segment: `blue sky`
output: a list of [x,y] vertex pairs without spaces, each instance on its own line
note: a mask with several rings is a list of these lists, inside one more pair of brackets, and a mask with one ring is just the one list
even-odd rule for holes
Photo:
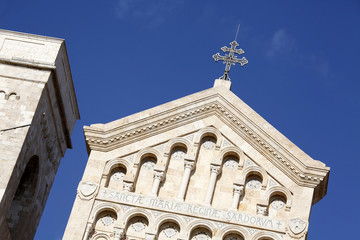
[[232,91],[299,147],[315,159],[320,160],[331,167],[330,179],[327,194],[323,200],[313,206],[308,239],[352,239],[357,235],[360,194],[358,183],[360,160],[359,148],[360,144],[360,66],[360,2],[355,0],[333,1],[249,1],[231,0],[227,1],[171,0],[48,1],[42,0],[25,1],[15,0],[0,0],[0,28],[62,38],[66,41],[81,117],[77,123],[72,136],[74,150],[68,150],[61,163],[39,226],[35,239],[44,240],[61,238],[64,231],[87,159],[82,126],[94,123],[106,123],[210,87],[215,79],[223,74],[224,64],[215,63],[211,56],[234,39],[237,25],[241,24],[238,41],[249,62],[245,67],[236,66],[231,69]]

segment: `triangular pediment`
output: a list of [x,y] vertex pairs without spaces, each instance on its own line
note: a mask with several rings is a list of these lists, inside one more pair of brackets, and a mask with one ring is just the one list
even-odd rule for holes
[[[321,162],[314,160],[279,132],[224,85],[220,84],[214,87],[132,115],[106,124],[95,124],[84,127],[86,142],[89,151],[109,152],[135,143],[139,141],[143,142],[142,148],[163,144],[175,137],[187,136],[194,134],[202,128],[210,126],[216,128],[229,144],[239,147],[255,165],[261,165],[267,172],[281,183],[282,179],[289,178],[296,186],[315,188],[313,203],[321,199],[326,193],[329,169]],[[257,156],[264,160],[256,162]],[[134,153],[140,149],[131,149]],[[287,187],[292,188],[289,182]]]

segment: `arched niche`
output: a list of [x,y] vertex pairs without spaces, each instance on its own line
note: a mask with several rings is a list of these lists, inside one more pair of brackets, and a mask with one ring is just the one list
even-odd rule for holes
[[139,163],[137,173],[135,184],[135,192],[141,194],[150,194],[151,190],[152,183],[154,176],[154,170],[158,160],[156,155],[152,154],[153,153],[149,153],[143,155]]
[[122,159],[114,159],[110,161],[106,164],[106,165],[103,172],[103,179],[104,183],[102,183],[104,187],[113,189],[118,190],[123,190],[123,180],[125,177],[127,173],[129,168],[129,164],[126,160]]
[[157,233],[157,240],[176,240],[179,238],[181,229],[180,230],[180,226],[177,221],[174,221],[169,219],[165,221],[164,221],[159,225]]
[[234,146],[230,146],[223,148],[219,153],[217,160],[219,165],[220,164],[224,162],[228,156],[235,156],[239,159],[237,168],[242,169],[243,166],[245,161],[245,155],[243,151],[239,148]]
[[19,100],[20,98],[21,97],[16,94],[18,93],[12,92],[8,94],[7,99],[10,100]]
[[252,239],[255,240],[278,240],[282,239],[276,234],[271,232],[268,232],[260,231],[254,235]]
[[181,147],[185,148],[187,153],[189,154],[193,152],[192,146],[189,140],[181,137],[176,137],[171,139],[170,139],[166,144],[163,151],[165,156],[166,157],[170,155],[172,150],[177,147]]
[[102,212],[107,211],[111,211],[115,213],[116,213],[116,219],[117,219],[119,215],[120,209],[116,204],[110,203],[101,203],[97,205],[92,209],[92,211],[90,215],[89,221],[90,223],[94,223],[97,216]]
[[223,240],[245,240],[243,236],[240,234],[236,232],[229,232],[231,233],[227,233],[222,239]]
[[150,225],[149,224],[149,229],[151,229],[152,231],[153,227],[154,219],[151,213],[147,210],[139,208],[133,208],[135,209],[131,209],[125,212],[124,213],[119,224],[119,227],[124,228],[125,228],[129,225],[126,225],[129,223],[130,219],[136,216],[141,216],[145,217],[148,221]]
[[194,231],[195,230],[200,228],[205,229],[207,229],[211,234],[211,236],[213,236],[217,228],[213,223],[205,220],[195,220],[193,221],[192,221],[186,226],[185,233],[187,233],[187,239],[191,239],[191,235]]
[[215,128],[210,126],[211,127],[206,127],[199,130],[196,134],[194,138],[194,143],[195,147],[198,147],[200,143],[203,139],[205,137],[211,136],[215,138],[216,139],[215,148],[217,150],[219,150],[222,142],[223,138],[219,130]]
[[144,215],[140,214],[135,214],[129,218],[126,224],[126,237],[129,239],[133,238],[138,239],[145,239],[145,235],[148,231],[149,227],[149,222],[148,218]]
[[21,232],[25,222],[28,220],[32,211],[39,179],[39,157],[34,154],[29,160],[21,176],[20,181],[17,188],[9,210],[7,216],[7,220],[10,231],[13,237],[15,237]]
[[159,227],[164,223],[170,221],[175,223],[180,226],[180,230],[183,231],[183,229],[181,229],[182,228],[185,226],[185,223],[183,219],[177,215],[168,213],[170,214],[163,214],[158,217],[154,223],[155,231],[156,232],[160,231],[159,230]]
[[130,170],[130,165],[128,161],[124,159],[119,158],[115,158],[107,162],[104,168],[103,172],[103,176],[107,177],[111,172],[114,168],[121,166],[125,168],[127,172]]
[[188,150],[190,143],[186,144],[184,142],[178,141],[182,138],[175,138],[171,144],[167,145],[170,149],[167,155],[166,159],[166,166],[165,170],[166,174],[166,178],[164,178],[159,191],[159,197],[163,197],[176,196],[181,186],[181,180],[184,174],[184,169],[185,157],[187,156]]
[[261,178],[261,189],[266,189],[269,177],[266,171],[262,168],[258,166],[250,166],[246,168],[245,168],[242,174],[242,177],[240,183],[241,185],[245,185],[246,186],[250,178],[253,176],[255,177],[257,176]]
[[[290,211],[292,203],[293,197],[290,191],[286,188],[282,186],[274,186],[270,188],[269,188],[267,192],[266,193],[266,201],[268,205],[271,205],[272,201],[273,201],[276,199],[280,199],[282,198],[284,202],[284,210],[286,211]],[[281,205],[279,201],[277,204],[278,206]],[[276,210],[281,210],[282,208],[278,209]],[[277,207],[273,206],[274,209]]]
[[135,156],[134,163],[135,166],[138,166],[140,164],[141,160],[148,156],[151,156],[159,160],[161,159],[161,155],[159,151],[158,150],[154,148],[149,147],[144,149],[143,149],[138,152]]
[[192,230],[189,237],[189,240],[211,240],[213,237],[212,231],[208,228],[205,226],[198,226]]
[[107,234],[101,233],[97,233],[91,237],[91,240],[110,240],[110,238]]
[[115,224],[116,224],[117,220],[117,214],[114,210],[110,209],[102,209],[96,216],[94,223],[94,228],[95,232],[107,233],[109,234],[113,233]]
[[212,206],[216,208],[224,208],[224,207],[228,208],[232,207],[233,197],[233,185],[234,181],[240,173],[239,166],[240,159],[239,158],[239,154],[233,151],[227,151],[222,154],[221,161],[216,163],[221,164],[221,174],[218,176],[214,191],[213,197]]
[[223,228],[218,232],[219,239],[224,240],[246,240],[250,238],[248,231],[243,228],[239,226],[227,226]]

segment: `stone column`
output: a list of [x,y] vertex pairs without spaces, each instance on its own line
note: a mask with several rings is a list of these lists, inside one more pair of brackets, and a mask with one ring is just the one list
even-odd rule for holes
[[88,240],[90,232],[91,232],[92,228],[92,223],[87,223],[87,224],[83,238],[83,240]]
[[244,190],[244,186],[239,186],[241,185],[234,184],[233,187],[233,200],[231,208],[232,209],[236,210],[238,207],[239,202],[240,198],[242,195]]
[[157,196],[157,195],[159,188],[160,184],[164,177],[164,172],[160,171],[156,171],[155,169],[154,174],[154,180],[151,192],[151,195],[156,196]]
[[212,200],[213,195],[215,188],[217,177],[217,176],[220,172],[220,170],[221,166],[212,164],[210,167],[211,167],[211,173],[208,188],[205,200],[205,204],[210,204]]
[[193,161],[189,161],[185,160],[184,163],[184,168],[185,166],[184,173],[181,184],[179,192],[177,198],[180,200],[184,200],[185,192],[186,192],[190,177],[190,174],[194,166],[194,162]]

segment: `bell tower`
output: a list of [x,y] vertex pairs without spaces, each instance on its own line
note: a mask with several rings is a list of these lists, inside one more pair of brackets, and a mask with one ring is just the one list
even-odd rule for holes
[[15,239],[33,239],[61,159],[65,153],[66,149],[72,147],[70,136],[76,121],[79,117],[79,113],[65,44],[64,40],[22,33],[0,30],[0,164],[0,239],[6,240]]

